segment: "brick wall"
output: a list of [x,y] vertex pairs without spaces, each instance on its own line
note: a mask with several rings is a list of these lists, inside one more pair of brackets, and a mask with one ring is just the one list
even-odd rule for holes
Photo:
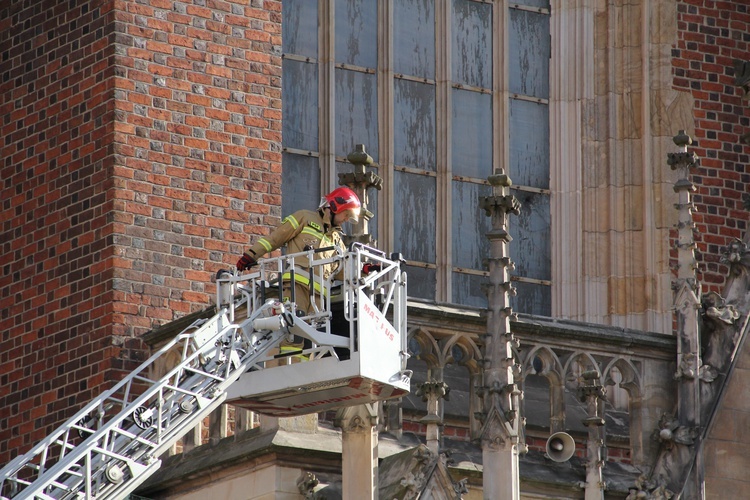
[[[727,272],[726,266],[720,263],[721,252],[733,238],[742,238],[747,230],[748,210],[744,209],[742,198],[750,184],[750,174],[747,167],[750,162],[750,147],[741,141],[741,136],[750,132],[747,101],[742,100],[742,92],[735,86],[734,63],[738,60],[750,62],[750,6],[745,2],[692,0],[677,2],[678,44],[673,50],[674,86],[677,90],[690,92],[695,100],[693,145],[690,149],[700,157],[701,166],[691,171],[693,181],[698,188],[694,196],[695,205],[696,239],[698,246],[698,273],[706,291],[721,292]],[[676,262],[676,251],[672,252],[672,263]]]
[[140,335],[152,328],[212,303],[212,278],[218,269],[232,265],[254,234],[267,232],[280,218],[280,8],[280,1],[69,0],[64,2],[29,0],[0,6],[0,151],[3,261],[0,285],[0,465],[24,451],[101,390],[104,384],[118,379],[145,357]]

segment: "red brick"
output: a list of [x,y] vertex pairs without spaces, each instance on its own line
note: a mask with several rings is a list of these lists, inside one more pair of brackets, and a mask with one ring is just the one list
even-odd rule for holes
[[[58,393],[86,402],[108,380],[118,377],[135,360],[143,358],[141,341],[129,344],[122,353],[106,339],[113,335],[128,337],[207,305],[212,298],[211,272],[190,270],[190,259],[207,260],[210,251],[225,251],[224,262],[234,261],[228,242],[249,243],[248,233],[231,231],[229,220],[243,220],[245,213],[233,210],[222,219],[210,217],[212,205],[227,210],[231,200],[249,203],[250,192],[230,188],[230,178],[254,178],[253,171],[280,171],[278,155],[270,154],[280,141],[259,130],[264,138],[251,146],[262,150],[242,168],[225,168],[222,173],[212,172],[211,165],[229,163],[229,155],[247,157],[248,147],[233,144],[231,134],[247,135],[249,126],[273,131],[277,124],[265,120],[245,126],[231,123],[231,113],[248,114],[250,105],[263,109],[273,104],[266,98],[234,103],[230,90],[249,91],[248,81],[264,87],[253,92],[279,96],[279,83],[250,71],[250,62],[272,62],[267,74],[280,74],[280,59],[252,49],[251,39],[268,41],[269,34],[246,29],[260,19],[269,33],[280,33],[280,27],[264,9],[244,8],[244,14],[228,13],[223,24],[213,20],[213,12],[232,13],[231,3],[209,0],[205,8],[187,4],[187,16],[174,11],[172,0],[117,0],[107,3],[89,0],[52,7],[42,0],[30,0],[13,12],[47,19],[38,28],[0,17],[0,46],[17,46],[11,57],[0,61],[0,74],[11,71],[28,79],[26,61],[45,69],[36,74],[37,88],[46,88],[45,94],[28,90],[30,86],[0,85],[0,114],[11,120],[0,124],[0,156],[23,169],[23,174],[2,164],[0,177],[12,180],[12,188],[2,187],[1,195],[16,207],[2,229],[23,231],[4,247],[10,268],[21,280],[0,280],[4,308],[9,316],[1,324],[14,340],[0,343],[1,360],[0,373],[16,373],[15,362],[43,374],[52,388],[24,401],[21,414],[0,431],[0,440],[15,452],[23,452],[45,435],[48,426],[69,416],[71,408],[59,400]],[[61,37],[73,38],[73,19],[77,30],[123,31],[112,36],[79,38],[80,50],[73,52],[55,45]],[[247,38],[218,43],[213,37],[218,33],[231,33],[231,25],[245,29]],[[46,363],[15,345],[42,345]],[[185,237],[192,243],[177,257],[169,251]],[[226,241],[212,240],[210,227],[223,227]],[[112,55],[114,39],[124,44],[128,55]],[[178,280],[171,275],[174,265],[193,273]],[[72,366],[67,377],[58,377],[55,367],[64,363]],[[215,86],[214,77],[229,78],[230,88]],[[195,28],[192,15],[206,19],[206,29]],[[0,404],[5,408],[10,392],[0,387]],[[26,213],[45,222],[44,230],[25,218]],[[206,293],[192,290],[193,280],[206,284]],[[53,338],[67,339],[65,350],[49,341]],[[29,313],[45,305],[49,313],[42,316]],[[222,132],[211,130],[212,120],[222,122]],[[80,357],[88,356],[92,366],[78,366]],[[151,277],[162,274],[164,285],[154,285]],[[55,158],[55,167],[39,162],[40,158]],[[209,193],[212,185],[226,188],[222,194]],[[193,115],[194,106],[204,106],[203,116]],[[22,377],[19,385],[30,386],[34,379]],[[205,51],[195,49],[195,41],[205,41]],[[8,462],[9,451],[1,452],[0,463]],[[171,233],[173,224],[180,224],[180,233]],[[161,231],[165,241],[156,241],[156,231]],[[196,70],[195,61],[206,64],[204,69]],[[267,234],[269,226],[252,229]],[[267,214],[272,208],[255,203]],[[136,15],[147,21],[136,25]],[[132,291],[114,289],[115,283]],[[278,12],[279,4],[266,2]],[[47,39],[51,28],[56,38]],[[182,101],[175,92],[185,92]]]

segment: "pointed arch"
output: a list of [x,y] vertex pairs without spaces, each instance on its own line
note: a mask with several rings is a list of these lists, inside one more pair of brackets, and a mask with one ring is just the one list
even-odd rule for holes
[[558,356],[548,346],[537,346],[529,352],[522,366],[523,387],[525,391],[527,381],[531,381],[537,377],[546,381],[549,393],[549,424],[550,433],[561,431],[565,429],[565,404],[564,399],[565,387],[563,373],[563,366]]

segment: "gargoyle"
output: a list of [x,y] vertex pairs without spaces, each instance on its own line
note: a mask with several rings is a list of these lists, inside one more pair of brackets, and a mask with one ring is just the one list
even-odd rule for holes
[[740,314],[733,305],[727,305],[725,299],[715,292],[709,292],[703,296],[702,304],[705,312],[705,315],[708,320],[719,321],[729,325],[732,325],[740,316]]
[[659,425],[659,430],[655,432],[655,438],[662,443],[667,450],[670,450],[677,444],[688,446],[693,444],[698,435],[698,429],[693,427],[681,426],[678,420],[669,414],[665,414],[660,418]]
[[730,266],[730,274],[737,276],[747,272],[750,267],[750,250],[742,240],[735,238],[724,251],[721,258],[721,262]]

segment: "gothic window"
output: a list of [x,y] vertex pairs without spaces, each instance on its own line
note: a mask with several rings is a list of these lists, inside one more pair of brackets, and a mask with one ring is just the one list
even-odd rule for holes
[[361,143],[374,160],[372,170],[384,179],[384,189],[371,197],[370,210],[377,215],[370,225],[380,248],[401,253],[406,258],[411,297],[486,308],[487,300],[481,285],[486,282],[490,220],[478,207],[478,198],[493,193],[486,178],[500,167],[513,179],[513,193],[523,204],[521,217],[511,217],[511,257],[517,265],[512,277],[518,290],[513,306],[520,313],[551,314],[549,163],[549,0],[527,0],[510,3],[486,0],[392,0],[384,3],[367,0],[283,0],[282,5],[283,74],[282,79],[283,153],[282,212],[315,205],[323,193],[337,186],[339,172],[349,171],[345,156]]

